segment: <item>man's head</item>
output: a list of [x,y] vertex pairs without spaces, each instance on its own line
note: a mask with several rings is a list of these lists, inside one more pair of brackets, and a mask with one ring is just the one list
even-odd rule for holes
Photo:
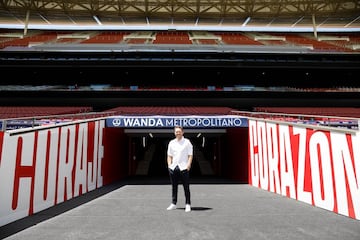
[[180,140],[183,136],[183,128],[180,126],[175,126],[174,129],[174,133],[177,139]]

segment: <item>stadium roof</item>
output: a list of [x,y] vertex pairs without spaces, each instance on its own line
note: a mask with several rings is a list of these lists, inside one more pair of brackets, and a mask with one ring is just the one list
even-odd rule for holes
[[95,0],[68,0],[64,1],[56,0],[9,0],[0,2],[0,28],[35,29],[94,30],[203,30],[226,31],[271,31],[294,32],[308,32],[319,31],[328,32],[360,32],[360,0],[247,0]]

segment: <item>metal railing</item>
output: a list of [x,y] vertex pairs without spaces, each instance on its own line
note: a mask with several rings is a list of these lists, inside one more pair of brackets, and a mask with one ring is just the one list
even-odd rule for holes
[[80,120],[84,120],[104,117],[111,116],[116,113],[112,111],[107,112],[91,112],[71,114],[51,115],[44,115],[28,117],[9,118],[0,120],[0,131],[4,131],[18,129],[26,129],[28,130],[35,127],[42,126],[50,126],[52,127],[57,125],[57,124],[77,121]]
[[307,126],[313,128],[318,129],[329,128],[333,130],[337,130],[353,132],[359,130],[359,121],[360,119],[356,118],[336,116],[313,115],[301,114],[296,114],[261,112],[239,111],[232,111],[232,114],[240,115],[250,118],[259,119],[266,119],[267,121],[285,123],[295,125]]

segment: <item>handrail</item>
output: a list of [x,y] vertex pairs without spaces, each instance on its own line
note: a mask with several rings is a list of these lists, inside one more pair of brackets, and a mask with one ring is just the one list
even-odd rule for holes
[[271,115],[280,116],[288,116],[295,117],[299,119],[299,117],[318,118],[331,118],[353,120],[359,120],[359,118],[351,117],[347,117],[328,115],[316,115],[304,114],[298,113],[300,114],[288,113],[282,113],[276,112],[278,113],[268,112],[259,112],[243,111],[233,110],[232,113],[240,114],[259,115],[266,115],[273,116]]
[[11,136],[18,135],[20,134],[33,132],[39,130],[43,130],[57,128],[63,126],[68,126],[77,124],[82,123],[90,122],[100,120],[106,119],[108,117],[101,117],[97,118],[93,118],[84,120],[79,120],[63,123],[56,124],[50,125],[40,126],[36,126],[32,128],[22,128],[10,130],[5,131]]
[[[8,130],[7,127],[9,123],[19,121],[30,121],[29,126],[31,122],[31,128],[37,127],[36,126],[36,121],[38,121],[46,119],[51,119],[72,118],[77,118],[77,119],[81,118],[85,118],[88,116],[110,116],[115,114],[115,112],[113,111],[109,111],[105,112],[91,112],[81,113],[69,114],[49,115],[44,115],[28,117],[11,118],[1,119],[0,122],[1,124],[2,122],[0,131],[4,131]],[[61,124],[55,122],[54,125]]]
[[[359,123],[360,119],[358,118],[347,117],[335,116],[313,115],[301,114],[274,113],[265,112],[261,112],[239,111],[235,110],[230,112],[239,115],[243,115],[250,119],[258,120],[259,119],[264,119],[267,121],[271,122],[297,126],[322,130],[330,130],[334,131],[347,132],[353,134],[359,131]],[[274,116],[283,117],[295,117],[294,120],[297,119],[300,121],[308,119],[314,121],[319,118],[324,119],[328,119],[328,124],[323,120],[326,123],[319,125],[312,124],[306,123],[302,123],[278,119],[274,119],[262,117],[255,117],[261,115],[267,115],[270,117]],[[335,119],[349,121],[354,121],[355,129],[351,129],[332,125],[330,119]]]
[[[295,126],[298,126],[306,128],[310,128],[320,130],[324,130],[340,132],[345,133],[355,134],[359,132],[359,130],[352,129],[346,128],[337,127],[322,125],[313,125],[302,123],[291,122],[283,121],[279,120],[265,119],[267,122],[278,123]],[[259,120],[259,118],[253,117],[247,117],[248,119],[255,120]]]

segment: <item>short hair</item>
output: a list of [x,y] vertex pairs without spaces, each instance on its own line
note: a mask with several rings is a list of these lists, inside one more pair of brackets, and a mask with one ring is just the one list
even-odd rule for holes
[[179,125],[175,125],[177,126],[174,126],[174,129],[178,128],[182,130],[183,132],[183,127]]

